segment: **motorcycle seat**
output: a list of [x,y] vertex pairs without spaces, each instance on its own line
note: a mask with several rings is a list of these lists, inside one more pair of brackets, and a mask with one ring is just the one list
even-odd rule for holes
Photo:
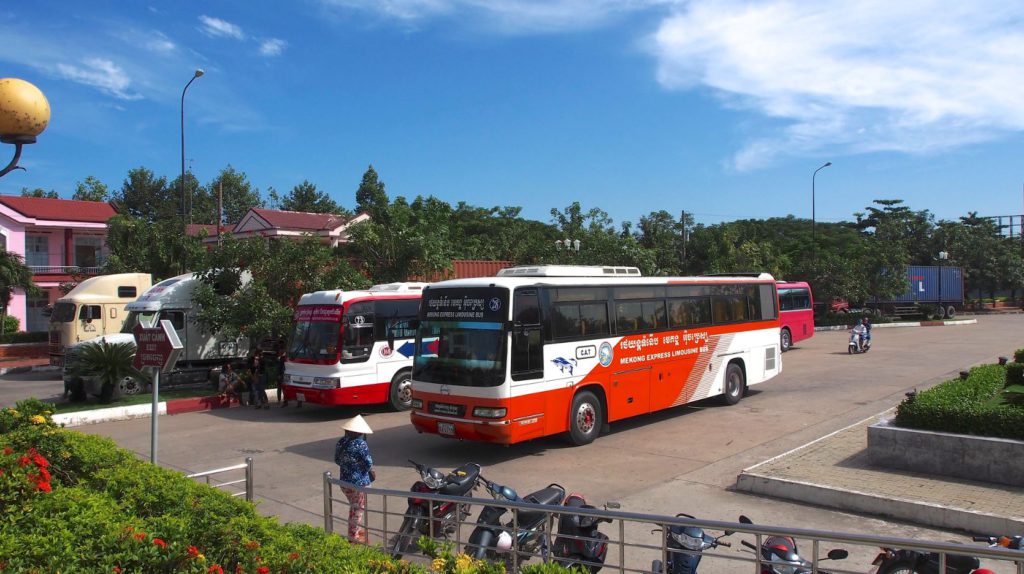
[[[535,504],[552,505],[560,505],[565,494],[565,490],[560,486],[555,484],[530,494],[520,500],[524,502]],[[532,528],[547,518],[547,514],[542,511],[521,511],[518,515],[518,519],[520,527],[527,528]]]
[[439,492],[445,495],[461,496],[469,492],[476,485],[482,468],[477,463],[466,463],[454,470],[445,477],[445,481]]

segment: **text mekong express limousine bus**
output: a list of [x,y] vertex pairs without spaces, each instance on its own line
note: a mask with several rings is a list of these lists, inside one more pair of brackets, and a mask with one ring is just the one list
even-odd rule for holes
[[[729,405],[739,402],[747,386],[767,381],[781,372],[777,286],[771,275],[643,278],[634,267],[539,266],[504,269],[496,277],[446,281],[430,285],[422,294],[412,379],[412,422],[418,431],[455,438],[510,444],[567,431],[572,443],[583,445],[595,440],[608,423],[718,395]],[[420,341],[431,341],[429,348],[421,348]]]

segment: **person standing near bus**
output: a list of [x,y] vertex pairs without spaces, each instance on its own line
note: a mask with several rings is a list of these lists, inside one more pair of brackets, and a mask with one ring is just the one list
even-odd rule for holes
[[250,396],[253,406],[257,409],[262,408],[269,409],[269,400],[266,392],[267,380],[267,373],[266,366],[261,353],[257,348],[250,359],[250,369],[252,376],[251,391]]
[[[365,436],[374,432],[361,415],[357,415],[343,426],[345,433],[336,443],[334,459],[339,466],[339,480],[360,487],[369,486],[375,479],[375,472],[373,468],[373,460]],[[366,493],[360,490],[342,487],[342,490],[349,502],[348,540],[353,543],[367,544],[367,536],[365,525]]]

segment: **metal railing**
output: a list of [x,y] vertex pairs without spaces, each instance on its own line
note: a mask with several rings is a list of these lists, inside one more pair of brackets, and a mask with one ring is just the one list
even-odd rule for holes
[[[884,548],[936,553],[940,572],[944,571],[949,555],[968,555],[999,562],[998,574],[1009,572],[1024,574],[1024,552],[1002,548],[853,533],[663,516],[614,510],[593,509],[492,500],[488,498],[446,496],[427,492],[415,492],[355,486],[334,478],[326,471],[323,476],[324,530],[333,534],[336,521],[347,524],[347,517],[335,513],[335,503],[348,507],[348,499],[335,497],[334,487],[353,489],[365,493],[367,502],[362,525],[368,535],[367,543],[380,546],[391,555],[402,522],[406,516],[407,501],[411,496],[434,503],[454,503],[468,507],[496,506],[513,510],[510,520],[499,526],[516,540],[521,531],[518,522],[519,511],[541,512],[547,515],[539,552],[528,552],[517,546],[503,557],[509,572],[517,572],[519,564],[537,558],[545,562],[557,562],[551,551],[553,538],[559,537],[580,540],[590,539],[558,534],[555,530],[560,515],[589,516],[608,520],[610,524],[604,530],[608,547],[602,571],[645,574],[652,572],[653,560],[659,560],[665,573],[672,555],[700,554],[705,561],[718,563],[718,568],[702,563],[701,570],[735,572],[737,564],[756,565],[756,572],[761,572],[762,565],[770,566],[768,559],[744,546],[760,549],[767,536],[788,536],[798,540],[802,551],[810,553],[801,556],[810,562],[810,571],[818,574],[820,562],[827,560],[828,550],[822,551],[823,544],[857,546],[859,557],[851,551],[851,559],[844,562],[828,562],[828,572],[835,574],[859,574],[868,570],[866,564]],[[711,531],[732,531],[733,549],[690,551],[670,546],[666,533],[671,526],[691,526]],[[475,521],[463,520],[456,511],[453,521],[443,524],[436,515],[427,520],[425,536],[453,544],[455,552],[465,551]],[[651,539],[660,528],[656,541]],[[446,525],[455,527],[447,533]],[[418,539],[421,533],[411,533]]]
[[33,274],[73,274],[94,275],[99,274],[101,267],[97,266],[90,266],[86,267],[80,266],[38,266],[28,265]]
[[[201,478],[205,479],[206,484],[218,488],[226,489],[235,485],[244,484],[244,490],[230,493],[232,497],[244,496],[246,500],[251,502],[253,498],[253,458],[247,456],[244,463],[231,466],[187,475],[188,478]],[[244,478],[235,480],[223,481],[211,481],[212,477],[223,474],[232,472],[244,469]]]

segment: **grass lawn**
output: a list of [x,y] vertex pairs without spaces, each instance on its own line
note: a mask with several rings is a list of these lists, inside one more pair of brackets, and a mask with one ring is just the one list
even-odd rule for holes
[[[149,393],[141,393],[141,394],[125,396],[107,403],[102,403],[95,397],[91,397],[87,400],[82,402],[59,402],[55,404],[55,413],[66,413],[140,404],[150,404],[153,396]],[[177,399],[210,396],[216,394],[215,390],[207,386],[192,388],[176,389],[161,391],[158,398],[162,401]]]

